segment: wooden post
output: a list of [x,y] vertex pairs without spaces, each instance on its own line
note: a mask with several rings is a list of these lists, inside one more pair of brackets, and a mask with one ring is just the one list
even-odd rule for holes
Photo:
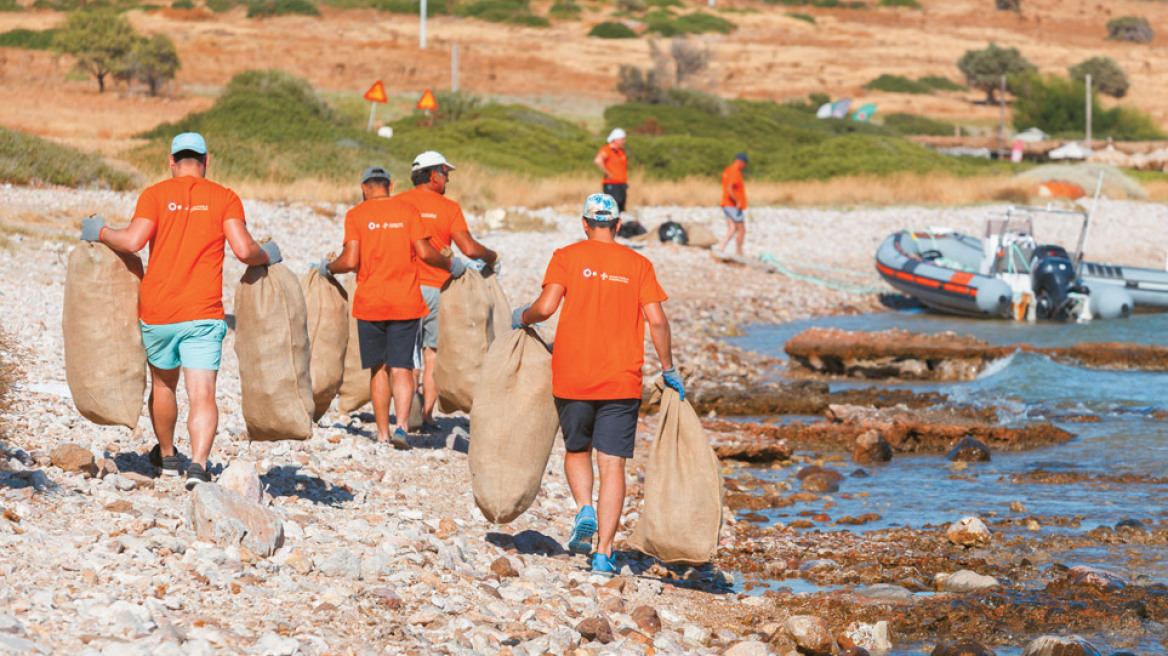
[[420,0],[420,32],[419,36],[420,40],[420,49],[425,49],[427,41],[426,34],[427,4],[427,0]]
[[1005,114],[1006,92],[1006,75],[1002,75],[1000,79],[1000,93],[999,102],[1000,112],[999,135],[998,156],[1001,161],[1005,156],[1004,142],[1005,144]]
[[371,108],[369,118],[367,124],[367,132],[371,132],[374,122],[376,102],[371,102]]
[[1091,150],[1092,134],[1092,79],[1090,73],[1085,76],[1086,92],[1086,148]]
[[457,93],[459,90],[459,49],[457,43],[453,43],[451,47],[451,91]]

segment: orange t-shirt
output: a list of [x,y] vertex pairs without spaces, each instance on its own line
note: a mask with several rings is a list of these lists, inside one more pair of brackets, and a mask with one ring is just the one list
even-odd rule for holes
[[663,301],[668,298],[657,282],[653,265],[643,256],[620,244],[586,240],[554,251],[542,285],[559,284],[566,290],[560,314],[552,358],[553,394],[560,398],[583,400],[640,399],[642,390],[642,367],[644,360],[645,319],[642,308],[646,304]]
[[[397,198],[407,201],[418,209],[422,220],[429,232],[431,245],[439,251],[451,244],[451,234],[460,231],[469,232],[462,209],[458,203],[447,198],[443,195],[422,187],[415,188],[398,195]],[[450,277],[448,271],[432,266],[419,260],[419,281],[422,286],[441,288]]]
[[722,184],[722,194],[721,207],[735,207],[735,203],[730,196],[731,189],[739,202],[738,207],[741,209],[747,209],[746,195],[742,173],[735,164],[731,164],[723,172],[721,180]]
[[150,241],[148,265],[140,288],[139,318],[152,325],[225,318],[222,296],[225,243],[224,222],[231,219],[245,220],[241,200],[232,190],[202,178],[185,176],[163,181],[148,188],[140,195],[133,217],[151,220],[156,225]]
[[414,242],[429,236],[416,207],[398,197],[370,199],[362,202],[347,213],[345,221],[344,242],[359,241],[360,263],[357,274],[352,313],[355,318],[368,321],[403,320],[417,319],[426,316],[429,311],[420,292],[418,259],[414,249]]
[[611,144],[607,144],[602,146],[599,152],[602,156],[606,168],[611,175],[604,178],[603,184],[627,184],[627,154],[624,149],[615,147]]

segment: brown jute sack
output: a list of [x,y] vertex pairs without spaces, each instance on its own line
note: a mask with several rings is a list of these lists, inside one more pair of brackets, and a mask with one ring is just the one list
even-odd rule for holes
[[[369,371],[362,369],[361,364],[357,323],[357,319],[350,314],[347,321],[347,330],[348,338],[344,361],[342,381],[339,389],[338,404],[338,411],[347,414],[358,410],[370,402],[371,398]],[[354,298],[355,286],[355,279],[351,278],[346,284],[345,288],[350,299]]]
[[718,243],[718,239],[710,227],[705,224],[689,222],[680,223],[685,230],[688,238],[688,246],[702,248],[710,248]]
[[146,386],[146,358],[138,320],[139,288],[144,269],[138,255],[117,253],[100,242],[82,242],[73,249],[67,265],[62,322],[64,341],[66,378],[75,406],[86,419],[101,425],[120,425],[134,429],[141,414]]
[[699,419],[689,402],[680,400],[678,393],[670,388],[662,393],[660,422],[650,453],[646,469],[643,506],[640,520],[629,542],[633,547],[666,563],[698,565],[712,560],[717,547],[722,518],[723,484],[720,464],[705,435]]
[[505,334],[510,328],[510,307],[496,276],[488,271],[484,274],[469,268],[461,277],[449,281],[443,289],[439,306],[438,327],[438,348],[435,370],[439,409],[444,412],[471,412],[480,369],[488,349],[498,334]]
[[486,518],[493,523],[507,523],[518,517],[531,505],[538,493],[559,425],[552,390],[551,353],[533,329],[513,330],[494,342],[486,354],[471,413],[471,433],[468,456],[474,500]]
[[307,325],[310,348],[310,371],[314,404],[313,421],[319,420],[327,411],[341,386],[349,337],[348,294],[335,279],[320,275],[314,267],[301,280],[307,308]]
[[242,394],[242,408],[249,438],[256,441],[305,440],[312,436],[314,403],[310,375],[310,352],[307,325],[307,308],[303,292],[294,274],[280,263],[267,266],[251,266],[247,268],[236,290],[235,299],[236,325],[235,351],[238,357]]

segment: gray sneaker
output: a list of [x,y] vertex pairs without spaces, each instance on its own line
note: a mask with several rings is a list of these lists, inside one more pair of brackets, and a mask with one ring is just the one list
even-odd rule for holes
[[182,456],[176,448],[173,456],[161,456],[160,445],[156,444],[149,453],[148,458],[151,465],[161,470],[161,476],[178,476],[180,472],[180,468],[182,461]]
[[190,490],[200,483],[208,483],[212,481],[204,466],[197,463],[192,463],[187,467],[185,487]]

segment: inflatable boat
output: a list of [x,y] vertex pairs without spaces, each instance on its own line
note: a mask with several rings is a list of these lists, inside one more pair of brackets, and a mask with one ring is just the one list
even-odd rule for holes
[[[1032,235],[1031,212],[1087,217],[1081,212],[1032,208],[1012,208],[1000,217],[987,220],[984,240],[945,229],[897,232],[884,240],[876,254],[876,270],[890,286],[938,311],[967,316],[1024,320],[1048,319],[1080,321],[1128,317],[1139,301],[1158,307],[1168,307],[1168,272],[1080,262],[1081,256],[1073,257],[1060,245],[1038,243]],[[1084,221],[1079,247],[1081,253],[1090,219]]]

